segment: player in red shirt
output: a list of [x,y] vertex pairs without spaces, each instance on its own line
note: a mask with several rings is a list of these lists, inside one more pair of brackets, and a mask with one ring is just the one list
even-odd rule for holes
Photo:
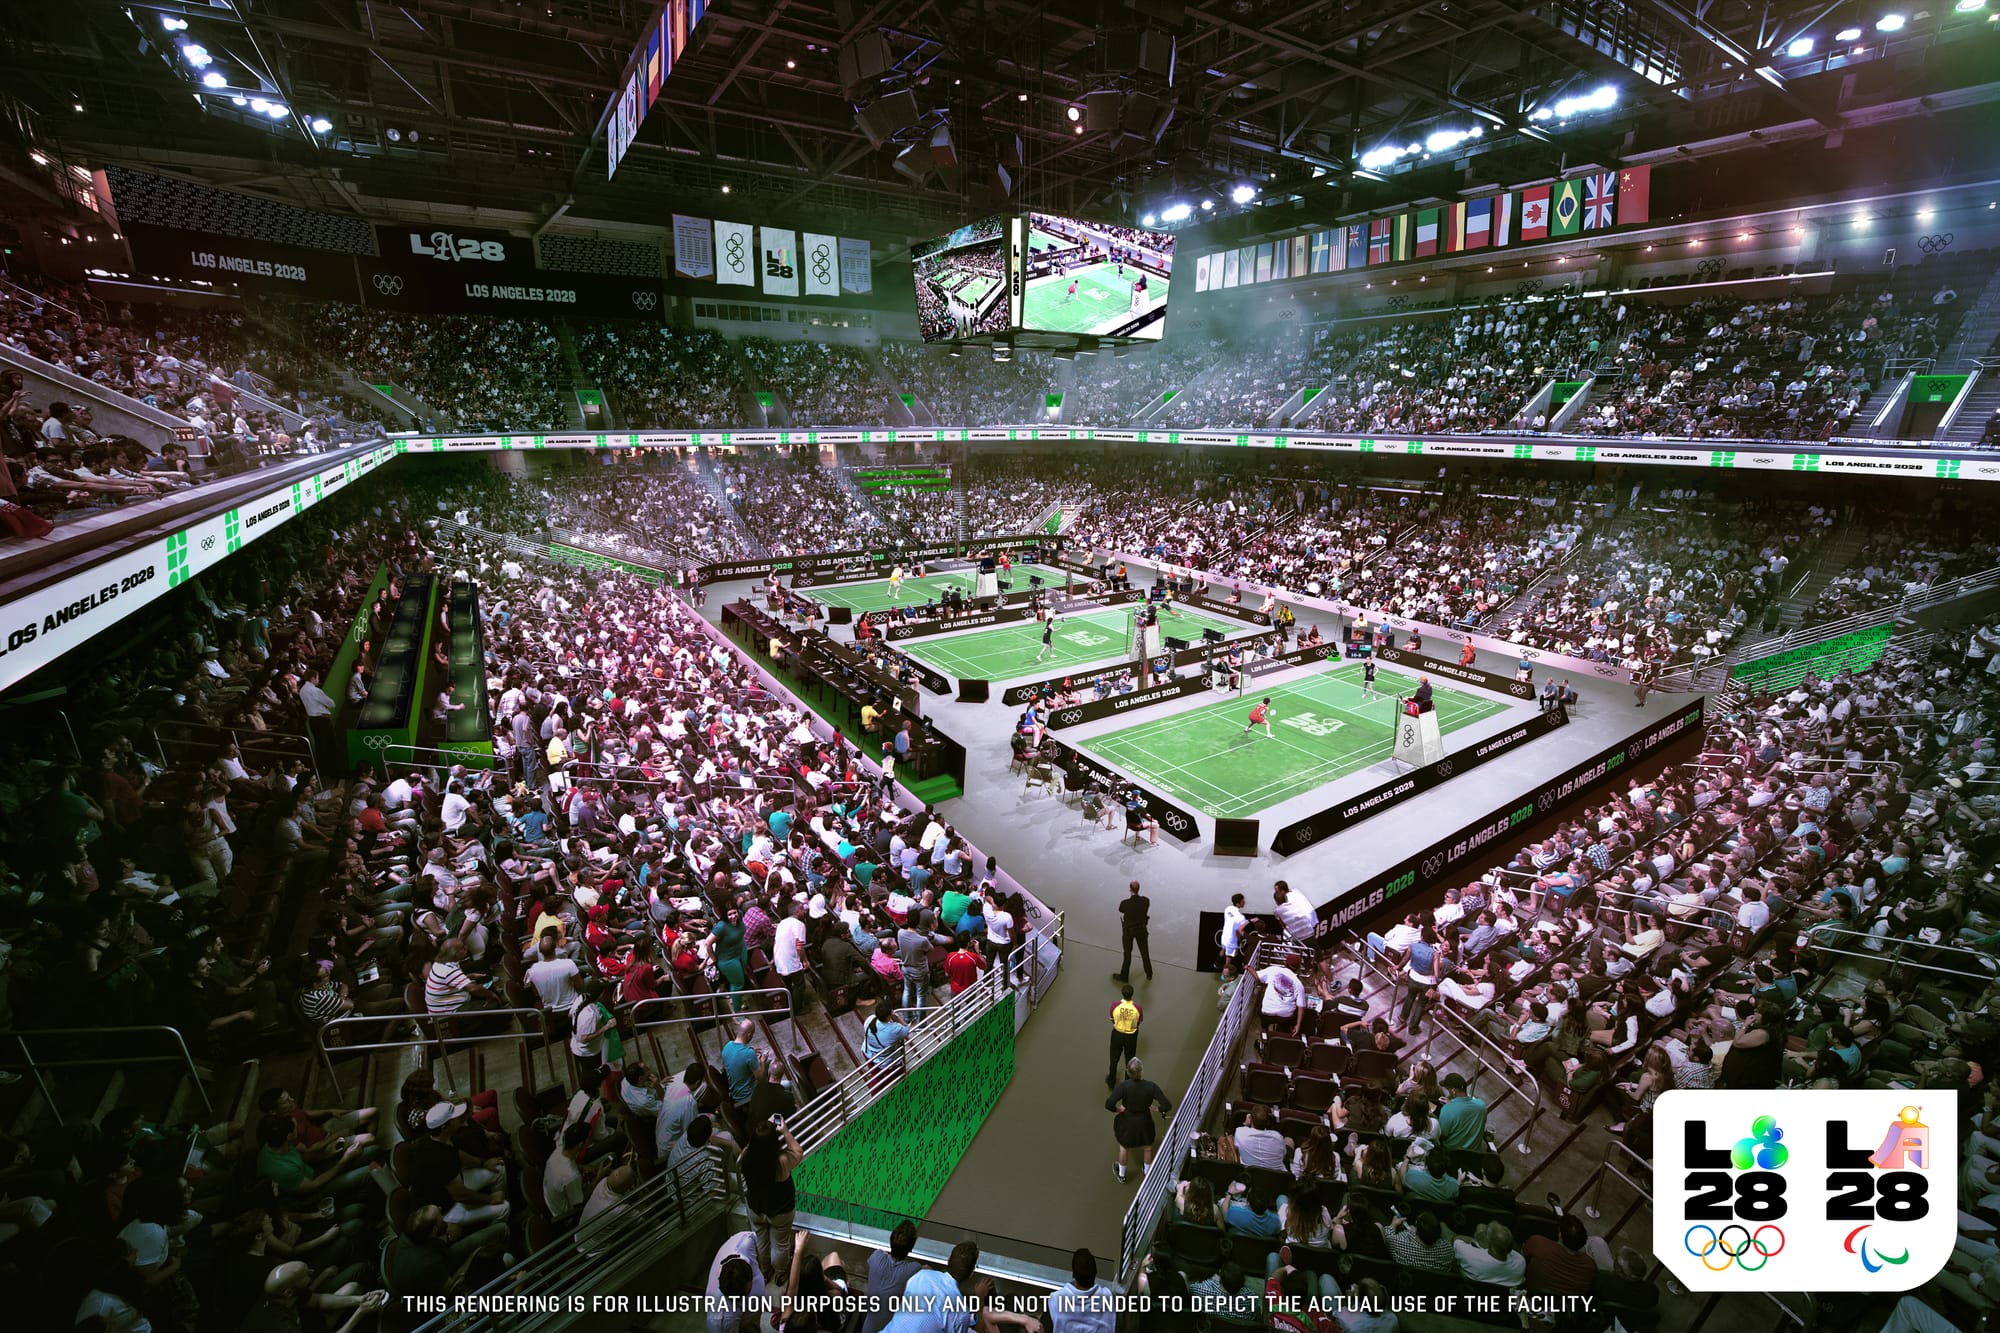
[[1253,732],[1259,724],[1265,727],[1267,738],[1273,738],[1270,717],[1271,701],[1270,697],[1265,697],[1249,711],[1246,733]]
[[1463,666],[1469,666],[1474,663],[1476,652],[1474,645],[1469,640],[1463,645],[1459,659],[1459,664]]

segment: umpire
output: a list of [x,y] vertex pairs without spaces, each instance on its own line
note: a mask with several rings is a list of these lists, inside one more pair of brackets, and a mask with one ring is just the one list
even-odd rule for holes
[[1149,923],[1150,901],[1141,891],[1139,881],[1133,879],[1128,886],[1128,897],[1120,903],[1122,958],[1121,970],[1116,979],[1122,983],[1128,981],[1133,949],[1136,944],[1148,980],[1153,978],[1149,946]]

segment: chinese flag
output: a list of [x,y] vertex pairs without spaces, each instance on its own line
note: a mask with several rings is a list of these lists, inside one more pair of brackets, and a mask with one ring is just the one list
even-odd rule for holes
[[1649,221],[1650,181],[1650,164],[1624,168],[1619,172],[1616,216],[1620,226]]

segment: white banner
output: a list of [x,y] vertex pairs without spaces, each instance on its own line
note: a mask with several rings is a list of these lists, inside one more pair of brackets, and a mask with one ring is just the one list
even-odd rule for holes
[[715,239],[708,219],[676,214],[672,216],[674,245],[674,270],[677,276],[706,280],[715,278]]
[[714,224],[716,281],[723,285],[757,286],[758,265],[753,227],[747,224],[718,220]]
[[840,283],[842,291],[852,294],[864,294],[872,292],[872,258],[868,240],[842,237],[840,241],[839,253]]
[[807,232],[802,235],[800,260],[804,294],[808,296],[837,296],[840,289],[840,262],[838,237],[830,235]]
[[760,231],[760,262],[763,292],[772,296],[795,297],[800,293],[797,233],[789,229],[762,227]]

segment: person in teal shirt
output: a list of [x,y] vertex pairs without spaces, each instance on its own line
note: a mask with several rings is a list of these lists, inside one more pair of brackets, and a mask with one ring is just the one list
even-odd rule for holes
[[735,1036],[722,1047],[721,1057],[728,1093],[732,1104],[740,1108],[748,1105],[754,1096],[763,1060],[751,1042],[755,1034],[755,1023],[746,1018],[739,1023]]
[[1440,1083],[1447,1097],[1437,1114],[1437,1144],[1442,1147],[1457,1150],[1483,1152],[1486,1148],[1485,1134],[1488,1105],[1481,1099],[1468,1093],[1463,1076],[1455,1072],[1446,1075]]
[[945,933],[956,934],[959,929],[959,922],[973,899],[970,894],[958,889],[953,889],[945,892],[942,897],[939,910],[940,927]]
[[747,990],[747,951],[745,945],[745,934],[738,909],[732,906],[727,911],[724,918],[715,922],[711,930],[714,963],[729,991]]
[[792,826],[793,816],[789,810],[780,809],[772,812],[768,818],[768,824],[774,839],[781,844],[787,840]]
[[852,868],[852,873],[856,886],[864,891],[868,890],[877,867],[874,862],[864,859],[856,862]]
[[1427,1169],[1428,1149],[1419,1140],[1406,1152],[1402,1177],[1404,1192],[1413,1198],[1436,1201],[1450,1201],[1458,1198],[1460,1186],[1456,1177],[1449,1174],[1435,1175]]

